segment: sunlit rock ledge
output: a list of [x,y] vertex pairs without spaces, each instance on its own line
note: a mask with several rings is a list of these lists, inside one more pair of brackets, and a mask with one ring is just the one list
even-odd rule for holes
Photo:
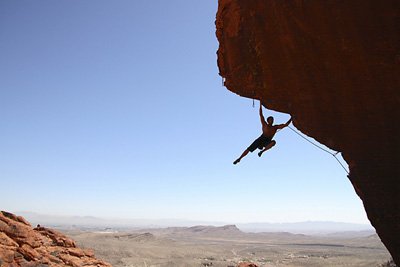
[[101,260],[95,258],[93,251],[89,249],[81,249],[77,247],[74,241],[57,231],[40,226],[33,228],[23,217],[2,211],[0,213],[0,266],[5,267],[30,266],[53,266],[57,267],[66,266],[75,266],[111,267],[111,265]]

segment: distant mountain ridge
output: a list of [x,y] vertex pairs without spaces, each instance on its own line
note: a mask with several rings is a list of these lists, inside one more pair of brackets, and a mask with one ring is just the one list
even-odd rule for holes
[[285,223],[256,223],[238,224],[238,227],[242,230],[246,232],[286,232],[304,234],[331,234],[341,232],[355,232],[364,231],[375,232],[374,228],[371,225],[339,222],[321,221],[306,221],[308,222]]
[[41,214],[30,212],[17,212],[34,224],[38,224],[47,225],[56,228],[71,228],[110,229],[147,228],[169,228],[169,231],[177,230],[182,231],[184,227],[188,231],[206,233],[210,233],[214,231],[220,231],[224,228],[232,233],[237,233],[237,231],[250,232],[287,232],[297,234],[319,235],[322,234],[335,234],[343,232],[366,232],[362,235],[372,234],[375,233],[374,229],[371,225],[350,223],[322,221],[313,221],[289,223],[239,223],[235,225],[227,223],[221,222],[193,221],[188,220],[166,219],[153,220],[147,219],[107,219],[90,216],[57,216]]
[[225,232],[241,232],[237,227],[236,225],[232,225],[216,226],[207,226],[197,225],[199,226],[194,226],[187,228],[188,230],[192,232],[203,233],[209,233],[222,231]]

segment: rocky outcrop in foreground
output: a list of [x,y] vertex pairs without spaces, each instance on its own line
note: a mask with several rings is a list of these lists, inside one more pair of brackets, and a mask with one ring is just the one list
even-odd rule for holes
[[53,266],[57,267],[66,266],[82,266],[111,267],[111,265],[101,260],[96,259],[92,250],[77,248],[75,242],[61,233],[54,230],[39,226],[34,229],[23,217],[2,211],[0,213],[0,267],[35,266]]
[[243,262],[244,263],[240,263],[236,266],[239,267],[258,267],[257,265],[253,263]]
[[219,43],[218,60],[220,75],[225,78],[225,86],[231,91],[248,98],[261,99],[265,107],[292,115],[294,125],[304,133],[331,148],[341,152],[350,169],[349,179],[358,195],[362,200],[369,219],[396,262],[400,265],[400,126],[399,122],[400,106],[400,0],[351,0],[317,1],[295,0],[290,1],[276,0],[219,0],[216,24]]

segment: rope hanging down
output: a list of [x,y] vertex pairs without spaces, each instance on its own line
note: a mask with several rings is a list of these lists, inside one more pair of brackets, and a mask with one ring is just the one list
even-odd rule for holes
[[345,171],[348,175],[349,173],[349,172],[336,156],[339,152],[333,153],[329,151],[321,146],[311,141],[299,133],[294,129],[290,126],[287,127],[289,128],[298,135],[305,140],[318,148],[328,153],[333,156],[340,165]]

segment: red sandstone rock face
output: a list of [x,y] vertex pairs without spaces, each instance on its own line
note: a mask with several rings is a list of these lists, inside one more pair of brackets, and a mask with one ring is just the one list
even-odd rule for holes
[[396,262],[400,265],[400,144],[399,140],[400,90],[400,0],[309,1],[261,0],[246,1],[234,0],[219,0],[219,4],[216,23],[217,35],[220,45],[218,52],[218,64],[221,76],[225,78],[225,84],[228,89],[242,96],[262,100],[267,108],[291,114],[298,129],[329,147],[342,153],[350,168],[349,178],[363,203],[369,219]]
[[2,211],[0,214],[0,267],[37,266],[53,266],[57,267],[66,266],[82,266],[111,267],[111,265],[94,257],[94,253],[90,250],[77,248],[75,242],[59,232],[43,227],[32,228],[30,224],[22,217]]

